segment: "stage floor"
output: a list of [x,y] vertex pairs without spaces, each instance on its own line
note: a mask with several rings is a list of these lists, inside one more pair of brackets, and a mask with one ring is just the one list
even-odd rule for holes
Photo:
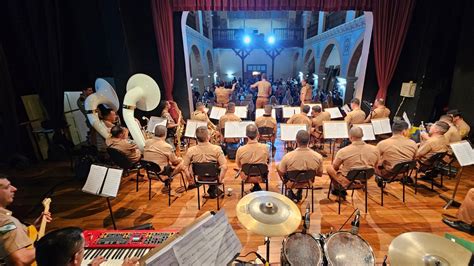
[[[341,215],[337,214],[336,196],[327,199],[329,179],[326,173],[321,178],[317,178],[315,185],[324,189],[314,191],[315,209],[311,216],[311,226],[309,232],[313,234],[326,233],[337,230],[357,207],[361,210],[360,236],[368,242],[374,251],[377,263],[382,263],[391,241],[401,233],[415,231],[430,232],[441,236],[447,232],[474,242],[474,237],[466,233],[459,232],[444,224],[441,220],[444,202],[438,194],[451,195],[455,181],[445,178],[444,188],[435,187],[435,191],[431,191],[429,183],[420,182],[420,187],[416,196],[412,187],[406,188],[406,202],[402,203],[402,186],[398,183],[388,184],[384,198],[384,207],[380,206],[380,191],[373,179],[369,180],[368,213],[364,214],[364,191],[356,191],[353,198],[349,195],[341,207]],[[24,171],[7,171],[18,190],[14,203],[10,208],[16,216],[27,220],[39,214],[42,197],[52,189],[54,190],[51,206],[53,221],[47,226],[47,231],[67,226],[78,226],[84,229],[94,229],[113,228],[105,199],[81,192],[82,184],[72,178],[72,173],[69,162],[42,162]],[[205,212],[217,209],[216,200],[209,200],[198,211],[196,189],[172,199],[171,208],[168,204],[167,194],[161,194],[162,183],[154,180],[152,188],[152,199],[148,201],[148,182],[140,183],[139,191],[135,192],[135,183],[130,178],[123,178],[118,197],[112,203],[118,229],[122,229],[146,223],[152,223],[156,229],[174,228],[181,229]],[[225,196],[220,205],[225,211],[243,246],[242,254],[257,250],[264,256],[263,237],[247,232],[237,219],[235,207],[240,197],[240,179],[235,179],[235,162],[229,160],[225,181],[226,188],[230,187],[234,189],[231,196]],[[277,151],[270,169],[270,191],[280,192],[280,180],[276,172],[275,167],[284,154],[282,142],[277,142]],[[464,170],[457,197],[457,201],[462,201],[468,189],[474,187],[474,167],[469,167]],[[271,262],[279,262],[281,243],[283,238],[271,238]],[[312,200],[309,193],[308,199],[298,205],[303,214],[306,206]],[[173,188],[178,188],[179,182],[177,178],[173,184]],[[351,230],[349,221],[343,230]],[[325,165],[330,165],[330,155],[325,161]],[[457,209],[449,209],[450,213],[455,213]],[[252,185],[246,185],[247,192]]]

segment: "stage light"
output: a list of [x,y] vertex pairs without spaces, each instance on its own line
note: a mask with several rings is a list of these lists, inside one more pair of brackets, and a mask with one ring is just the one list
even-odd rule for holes
[[251,37],[249,35],[245,35],[243,39],[243,42],[246,44],[250,44],[251,40]]
[[268,41],[269,44],[274,44],[275,42],[275,37],[273,36],[269,36],[267,41]]

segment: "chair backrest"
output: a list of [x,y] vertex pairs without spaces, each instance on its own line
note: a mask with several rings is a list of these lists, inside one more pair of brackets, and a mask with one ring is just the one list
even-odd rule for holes
[[192,163],[192,167],[193,173],[196,176],[209,178],[210,177],[218,177],[220,174],[220,170],[218,164],[215,162],[207,162],[203,163]]
[[273,136],[274,132],[274,129],[271,127],[259,127],[258,130],[260,135],[263,136]]
[[424,164],[431,165],[433,165],[440,161],[446,156],[447,152],[441,152],[433,155],[426,161],[425,162]]
[[266,164],[243,164],[242,166],[242,170],[245,175],[250,176],[257,176],[266,177],[268,174],[268,165]]
[[297,183],[301,183],[309,181],[316,177],[316,171],[314,170],[296,170],[294,171],[288,171],[287,174],[287,179],[293,182]]
[[122,168],[125,170],[127,170],[133,167],[133,163],[130,161],[129,160],[124,153],[117,149],[110,147],[109,147],[106,149],[108,154],[110,157],[111,161],[121,168]]
[[413,170],[416,166],[416,161],[414,160],[410,161],[400,162],[393,167],[391,173],[392,171],[393,175],[398,175],[407,173],[411,170]]
[[141,160],[140,163],[147,171],[154,172],[157,176],[160,172],[161,173],[162,170],[160,166],[154,162],[145,160]]
[[351,169],[348,173],[346,177],[347,179],[351,181],[356,180],[362,180],[367,179],[374,175],[375,171],[374,168],[359,168],[355,169]]

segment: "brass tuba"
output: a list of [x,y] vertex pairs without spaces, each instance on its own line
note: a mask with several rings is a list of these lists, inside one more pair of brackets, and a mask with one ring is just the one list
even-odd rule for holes
[[85,103],[85,108],[87,113],[87,117],[90,123],[97,132],[106,140],[110,135],[110,131],[99,117],[97,108],[99,104],[104,104],[115,111],[119,110],[119,100],[116,93],[111,85],[104,79],[98,78],[95,83],[96,93],[90,95],[86,98]]

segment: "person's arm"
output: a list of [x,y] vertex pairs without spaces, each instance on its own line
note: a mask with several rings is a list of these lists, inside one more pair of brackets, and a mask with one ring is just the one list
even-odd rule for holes
[[335,159],[332,164],[332,165],[334,169],[334,170],[338,171],[342,163],[342,160],[339,158],[335,158]]
[[257,82],[251,85],[250,86],[251,89],[253,89],[257,87],[259,83],[260,82]]
[[432,147],[428,144],[430,143],[425,143],[425,144],[420,146],[418,150],[416,155],[416,159],[420,159],[424,156],[430,152],[431,148]]
[[237,83],[234,83],[232,86],[232,88],[230,90],[231,93],[233,93],[235,89]]
[[282,181],[287,171],[287,160],[284,155],[280,163],[280,164],[277,165],[277,171]]
[[38,231],[40,229],[41,221],[42,223],[42,218],[45,217],[47,223],[50,223],[52,221],[52,217],[50,212],[42,212],[40,216],[35,220],[33,224]]
[[22,265],[31,265],[35,260],[35,249],[33,248],[22,248],[15,251],[9,255],[9,258],[13,265],[19,266]]
[[323,170],[324,172],[323,165],[323,160],[324,159],[320,158],[320,162],[319,167],[317,170],[317,171],[316,175],[320,177],[321,176],[323,175]]
[[220,181],[224,180],[226,172],[227,172],[227,161],[223,152],[221,148],[219,147],[220,152],[219,150],[218,161],[217,159],[220,169],[220,174],[219,179]]
[[303,104],[304,103],[306,95],[306,87],[302,87],[300,95],[300,100]]
[[241,155],[241,148],[243,147],[239,147],[237,150],[235,160],[235,162],[238,167],[238,168],[242,168],[241,161],[240,162],[241,157],[240,159]]

